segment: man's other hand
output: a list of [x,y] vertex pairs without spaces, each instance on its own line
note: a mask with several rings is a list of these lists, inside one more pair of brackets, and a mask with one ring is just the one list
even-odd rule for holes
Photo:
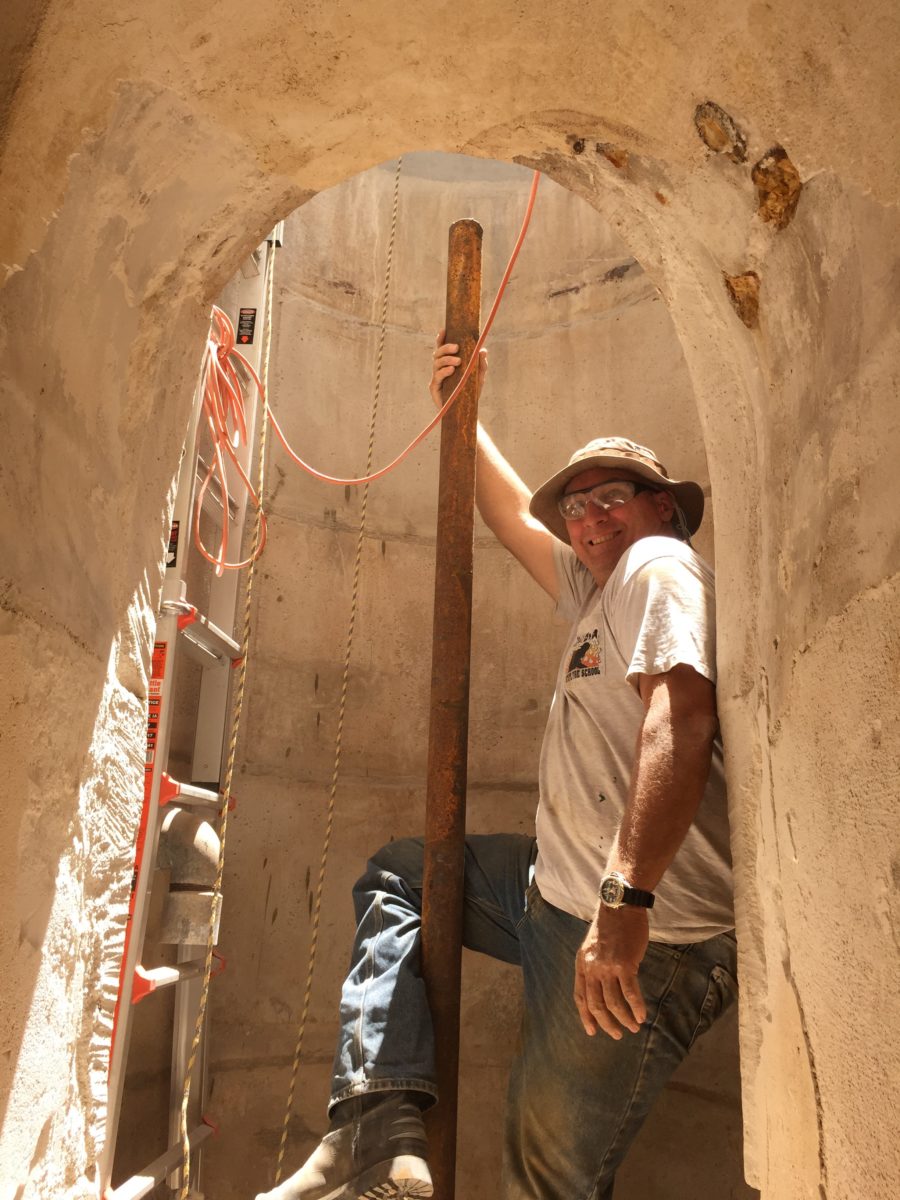
[[638,970],[649,943],[649,925],[647,909],[625,906],[614,910],[600,904],[583,943],[576,956],[574,992],[574,1000],[586,1033],[593,1037],[599,1029],[617,1041],[621,1039],[623,1028],[636,1034],[646,1017],[646,1007],[638,981]]
[[[444,343],[445,331],[441,329],[436,338],[436,346],[433,356],[433,372],[429,387],[432,398],[437,408],[442,408],[444,401],[440,391],[444,380],[450,377],[463,362],[458,354],[459,346],[453,343]],[[478,388],[479,396],[487,371],[487,351],[483,349],[479,352],[478,375]]]

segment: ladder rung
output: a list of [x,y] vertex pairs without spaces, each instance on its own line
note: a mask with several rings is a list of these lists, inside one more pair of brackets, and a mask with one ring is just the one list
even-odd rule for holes
[[[203,510],[221,524],[223,511],[223,507],[221,486],[217,477],[213,475],[203,495],[202,506]],[[202,457],[198,455],[195,488],[198,492],[208,472],[208,465]],[[238,505],[234,498],[229,495],[229,514],[232,519],[236,519],[238,512]]]
[[242,261],[240,268],[241,273],[244,278],[248,279],[259,275],[261,270],[260,265],[262,257],[261,249],[257,247],[248,257]]
[[240,656],[240,647],[234,640],[198,613],[192,623],[181,626],[181,632],[186,644],[186,649],[190,654],[196,647],[200,652],[200,660],[205,661],[211,658],[232,661]]
[[163,806],[174,801],[182,805],[218,811],[221,806],[222,798],[221,794],[212,790],[177,781],[167,774],[163,773],[160,786],[159,803]]
[[197,959],[175,966],[163,966],[147,970],[140,964],[136,967],[132,991],[132,1004],[136,1004],[153,992],[202,975],[205,967],[205,959]]
[[224,660],[233,661],[240,657],[240,647],[235,641],[211,622],[192,605],[184,601],[170,601],[163,604],[162,611],[167,614],[173,614],[177,616],[178,629],[185,641],[185,649],[205,665],[210,665],[212,660]]
[[[141,1200],[149,1195],[173,1170],[178,1168],[182,1159],[183,1151],[180,1143],[172,1146],[154,1161],[113,1190],[107,1192],[104,1200]],[[192,1151],[209,1138],[214,1132],[210,1125],[202,1124],[189,1133],[189,1143]]]

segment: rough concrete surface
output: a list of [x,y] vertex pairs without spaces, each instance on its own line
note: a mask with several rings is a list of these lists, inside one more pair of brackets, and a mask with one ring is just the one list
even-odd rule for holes
[[[741,1039],[747,1174],[767,1199],[894,1197],[900,1190],[900,1161],[891,1134],[897,1109],[897,858],[895,808],[898,743],[896,584],[900,546],[893,496],[900,439],[897,414],[897,129],[891,122],[900,13],[893,4],[684,2],[662,9],[643,0],[446,6],[427,1],[409,10],[374,2],[327,9],[270,2],[205,9],[51,0],[7,21],[0,89],[0,258],[8,273],[2,292],[4,568],[2,610],[4,818],[0,850],[8,899],[0,927],[3,1112],[0,1189],[18,1199],[97,1196],[96,1151],[104,1130],[103,1062],[140,788],[145,684],[171,492],[208,305],[267,228],[310,196],[404,150],[452,150],[534,165],[587,201],[617,230],[668,308],[695,399],[715,505],[720,634],[720,694],[732,803],[742,981]],[[761,221],[750,167],[779,145],[797,170],[803,192],[786,229]],[[747,136],[743,164],[699,141],[693,113],[708,100],[722,107]],[[750,331],[733,310],[722,279],[753,272],[760,276],[758,326]],[[554,367],[526,340],[517,361],[540,379]],[[394,534],[398,554],[404,527],[390,511],[372,519]],[[322,510],[299,494],[282,521]],[[350,356],[321,370],[360,374]],[[568,404],[556,414],[564,434],[577,422]],[[304,534],[317,552],[329,519]],[[535,438],[533,463],[545,460],[550,441]],[[511,366],[498,345],[493,380]],[[378,770],[393,770],[386,746]]]

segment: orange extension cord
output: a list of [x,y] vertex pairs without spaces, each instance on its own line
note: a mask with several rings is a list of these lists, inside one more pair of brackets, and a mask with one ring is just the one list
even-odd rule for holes
[[[237,447],[248,442],[243,392],[234,361],[240,362],[251,377],[261,399],[265,400],[264,388],[257,374],[247,360],[236,348],[235,332],[229,317],[219,308],[213,305],[211,326],[207,341],[201,375],[202,411],[210,433],[213,449],[212,460],[197,495],[193,524],[194,542],[201,555],[216,567],[216,574],[221,576],[225,569],[240,570],[260,555],[265,545],[267,533],[266,519],[260,499],[237,457]],[[229,457],[260,516],[260,538],[252,556],[238,563],[227,563],[229,532],[229,494],[224,454]],[[200,516],[205,495],[214,477],[219,485],[224,516],[218,552],[215,556],[204,546],[200,533]]]
[[[215,567],[217,575],[244,567],[261,554],[266,542],[266,522],[260,499],[238,460],[236,451],[247,439],[243,394],[235,363],[240,363],[250,376],[261,400],[265,403],[273,428],[289,457],[301,468],[320,481],[341,486],[358,486],[377,480],[398,466],[436,427],[451,407],[473,370],[490,331],[528,229],[541,174],[535,170],[522,225],[485,324],[470,358],[453,392],[433,419],[395,459],[375,472],[356,478],[339,478],[321,472],[306,463],[291,447],[269,405],[260,378],[237,348],[234,329],[226,313],[214,306],[202,373],[203,412],[213,444],[212,460],[198,494],[193,523],[194,541],[201,555]],[[229,498],[225,463],[226,456],[231,460],[255,508],[260,511],[261,533],[259,543],[250,557],[240,562],[227,562]],[[225,516],[218,550],[215,554],[204,546],[200,533],[200,515],[203,499],[214,478],[218,482]]]

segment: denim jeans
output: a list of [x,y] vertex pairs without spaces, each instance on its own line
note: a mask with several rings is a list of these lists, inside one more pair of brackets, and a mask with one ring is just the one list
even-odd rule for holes
[[[585,1035],[572,998],[575,955],[587,931],[587,923],[545,902],[533,881],[534,839],[520,835],[469,836],[466,843],[464,945],[523,968],[524,1008],[521,1042],[509,1083],[503,1170],[503,1200],[610,1200],[616,1171],[657,1095],[696,1039],[736,997],[736,942],[729,932],[700,943],[677,945],[651,942],[638,973],[649,1016],[638,1034],[625,1033],[618,1043],[602,1033]],[[389,843],[374,855],[354,889],[357,932],[341,1000],[341,1029],[334,1067],[331,1106],[352,1096],[403,1088],[436,1098],[431,1020],[418,963],[423,852],[420,838]]]

